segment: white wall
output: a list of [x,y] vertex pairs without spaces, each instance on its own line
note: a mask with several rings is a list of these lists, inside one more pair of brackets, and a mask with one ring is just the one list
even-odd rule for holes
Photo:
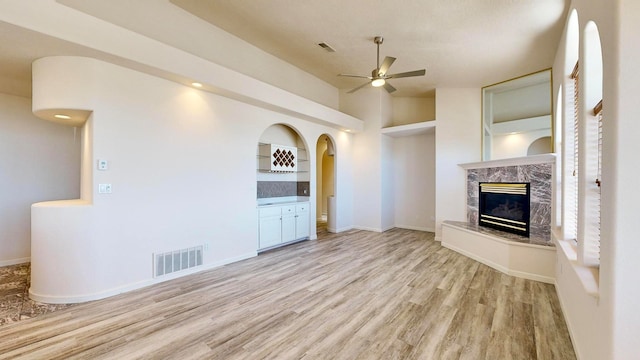
[[396,191],[394,165],[396,159],[393,152],[393,139],[387,136],[379,135],[381,138],[381,169],[382,187],[380,192],[381,200],[381,230],[384,231],[391,229],[395,226],[395,195]]
[[480,161],[481,155],[481,92],[479,88],[437,88],[436,93],[436,143],[435,147],[436,157],[435,167],[436,199],[436,241],[441,239],[441,225],[444,220],[466,221],[466,186],[465,171],[457,164]]
[[436,213],[435,204],[435,132],[424,134],[397,138],[393,138],[393,161],[395,209],[395,226],[404,228],[435,232],[435,217]]
[[533,85],[507,91],[494,93],[492,101],[493,119],[494,124],[499,122],[543,116],[551,114],[551,104],[550,100],[551,96],[551,87],[548,81],[546,83]]
[[[578,358],[582,360],[589,359],[635,359],[638,355],[638,338],[640,334],[640,313],[636,305],[640,302],[640,286],[637,280],[640,244],[637,240],[637,205],[640,201],[640,192],[628,186],[635,183],[640,176],[640,170],[631,164],[637,163],[639,123],[640,110],[637,105],[637,97],[640,92],[640,69],[636,60],[640,54],[640,45],[637,40],[640,26],[637,20],[640,13],[640,3],[619,0],[607,1],[573,0],[570,8],[577,9],[581,41],[584,39],[584,30],[588,21],[595,21],[601,37],[604,73],[603,102],[605,118],[603,129],[603,170],[600,267],[593,284],[593,272],[586,268],[578,266],[570,248],[558,252],[558,263],[556,267],[557,291]],[[554,62],[554,99],[558,93],[561,84],[568,88],[567,68],[572,68],[575,60],[565,53],[566,28]],[[580,49],[581,55],[585,46],[581,42]],[[590,60],[582,58],[581,62]]]
[[[513,134],[493,135],[492,142],[492,147],[493,149],[491,159],[493,160],[504,159],[527,156],[529,147],[533,142],[542,137],[551,137],[551,129],[546,129],[544,130],[539,130],[524,132]],[[551,147],[549,146],[545,153],[551,153]]]
[[382,166],[381,162],[382,154],[382,142],[380,133],[381,123],[381,108],[382,104],[381,93],[382,89],[366,87],[352,94],[342,93],[340,99],[340,110],[364,121],[364,131],[353,135],[352,153],[354,162],[352,170],[354,183],[353,187],[354,219],[353,225],[358,228],[374,231],[382,231],[381,217],[382,201]]
[[334,158],[335,166],[335,195],[337,204],[336,225],[336,232],[344,231],[352,228],[355,221],[354,217],[355,209],[354,200],[355,184],[355,180],[358,175],[354,173],[354,169],[356,162],[353,152],[354,142],[354,135],[346,132],[334,132],[332,136],[336,149]]
[[[379,130],[377,135],[380,139],[381,143],[381,174],[381,188],[380,192],[381,200],[381,218],[380,222],[382,231],[389,230],[395,226],[395,221],[394,217],[395,211],[395,188],[394,180],[395,180],[393,163],[396,161],[393,155],[393,140],[387,136],[381,135]],[[381,104],[380,108],[381,124],[381,128],[392,122],[393,110],[393,102],[391,96],[385,91],[379,89]]]
[[[204,244],[209,245],[204,254],[205,268],[256,255],[257,245],[256,201],[256,144],[266,128],[275,123],[284,123],[295,129],[308,144],[313,144],[323,132],[342,140],[338,130],[286,116],[127,69],[88,58],[52,57],[38,60],[34,67],[34,110],[61,104],[61,108],[81,108],[94,110],[90,123],[93,129],[90,140],[92,163],[97,159],[107,159],[111,165],[109,171],[96,171],[91,167],[83,170],[83,177],[92,177],[92,201],[44,203],[34,206],[32,211],[33,243],[34,247],[31,296],[51,302],[72,302],[98,298],[157,282],[151,276],[151,254]],[[351,162],[347,142],[337,141],[337,152],[345,163]],[[315,199],[315,150],[312,146],[311,161],[311,199]],[[97,194],[98,183],[111,183],[113,194]],[[350,211],[349,198],[338,209]],[[58,85],[63,79],[68,86],[61,90]],[[315,238],[315,223],[310,231]]]
[[4,94],[0,94],[0,189],[0,262],[0,266],[28,262],[30,257],[31,221],[30,207],[32,203],[40,201],[73,198],[78,198],[80,194],[80,132],[73,128],[53,123],[43,122],[31,113],[31,99]]
[[427,121],[435,119],[435,98],[393,97],[392,100],[393,111],[392,116],[392,123],[384,126],[396,126],[419,122]]
[[[603,239],[615,239],[614,243],[608,245],[613,253],[612,263],[614,267],[613,296],[615,303],[613,310],[614,334],[613,340],[614,356],[620,359],[638,356],[638,338],[640,338],[640,312],[637,307],[640,302],[640,283],[637,278],[640,255],[640,242],[638,242],[638,204],[640,204],[640,192],[636,189],[629,191],[629,185],[637,183],[640,176],[640,170],[636,165],[638,160],[637,155],[640,149],[638,142],[640,111],[637,100],[640,93],[640,66],[637,61],[640,57],[640,43],[637,38],[640,33],[640,3],[636,1],[626,1],[618,0],[617,13],[611,15],[618,18],[618,73],[614,73],[617,67],[610,64],[605,65],[605,89],[606,105],[613,108],[612,118],[616,119],[612,125],[605,125],[608,132],[614,135],[606,142],[607,160],[610,165],[603,170],[614,175],[603,179],[612,183],[614,190],[607,193],[603,206],[612,211],[603,216]],[[611,89],[612,82],[618,85],[616,90]],[[603,48],[603,52],[608,53],[612,48]]]

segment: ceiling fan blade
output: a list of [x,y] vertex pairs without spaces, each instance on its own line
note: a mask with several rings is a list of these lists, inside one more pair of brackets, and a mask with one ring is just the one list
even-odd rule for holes
[[396,59],[397,58],[387,56],[384,60],[378,71],[379,75],[383,75],[385,74]]
[[359,75],[351,74],[339,74],[336,76],[350,77],[361,78],[372,79],[372,77],[368,76]]
[[386,78],[401,78],[405,77],[422,76],[426,74],[426,70],[422,68],[422,70],[411,71],[402,73],[392,74],[386,76]]
[[384,85],[383,85],[385,89],[388,93],[392,93],[392,92],[396,91],[396,88],[395,88],[390,84],[387,82],[386,81]]
[[370,82],[367,82],[355,88],[348,91],[347,93],[353,93],[358,90],[370,84]]

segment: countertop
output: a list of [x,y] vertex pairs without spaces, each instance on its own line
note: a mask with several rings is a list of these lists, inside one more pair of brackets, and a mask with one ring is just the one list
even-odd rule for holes
[[292,196],[288,197],[268,198],[257,199],[257,207],[274,206],[280,205],[291,204],[302,203],[309,202],[309,197],[297,196]]

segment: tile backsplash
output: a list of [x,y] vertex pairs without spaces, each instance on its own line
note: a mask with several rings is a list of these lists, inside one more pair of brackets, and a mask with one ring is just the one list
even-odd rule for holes
[[310,182],[306,181],[299,182],[293,181],[257,181],[257,198],[261,199],[262,198],[282,197],[291,196],[309,196],[310,186]]

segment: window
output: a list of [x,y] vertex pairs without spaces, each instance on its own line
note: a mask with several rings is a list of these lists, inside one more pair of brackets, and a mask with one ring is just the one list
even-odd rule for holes
[[563,103],[560,121],[562,125],[562,144],[560,161],[561,177],[560,197],[561,201],[561,214],[560,221],[563,239],[572,240],[577,245],[578,219],[578,149],[578,139],[579,133],[578,129],[579,103],[579,67],[578,63],[580,34],[578,16],[575,9],[570,12],[567,28],[565,54],[565,65],[563,71],[565,78],[563,82]]
[[583,62],[584,71],[582,71],[584,84],[581,84],[583,92],[580,96],[583,108],[581,115],[580,152],[581,150],[580,161],[581,172],[578,179],[580,200],[582,203],[579,208],[578,259],[584,266],[598,267],[600,263],[600,250],[601,188],[607,184],[602,181],[602,123],[603,119],[602,94],[603,81],[602,72],[602,56],[599,33],[594,22],[590,21],[585,28]]
[[577,243],[578,233],[578,216],[579,194],[578,180],[579,172],[579,127],[579,100],[580,96],[579,91],[579,64],[576,62],[572,72],[569,76],[570,80],[567,84],[566,90],[567,100],[565,122],[565,141],[566,147],[564,150],[564,191],[563,195],[564,199],[564,212],[563,227],[565,239],[571,239]]
[[[601,190],[606,184],[603,180],[602,167],[603,120],[604,116],[602,103],[603,71],[600,39],[596,24],[591,21],[585,26],[583,51],[578,58],[577,43],[572,42],[572,47],[567,49],[567,57],[565,61],[574,61],[573,69],[566,67],[568,77],[565,83],[565,108],[563,115],[564,144],[563,155],[562,229],[564,238],[574,240],[577,247],[578,262],[583,266],[596,267],[600,266],[600,218]],[[579,41],[578,36],[573,32],[572,41]]]

